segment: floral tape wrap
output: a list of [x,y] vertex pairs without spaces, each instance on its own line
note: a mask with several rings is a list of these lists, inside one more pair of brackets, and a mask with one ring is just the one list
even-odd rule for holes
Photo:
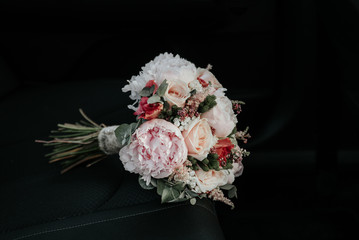
[[109,155],[116,154],[120,151],[121,147],[115,135],[115,131],[118,126],[109,126],[111,127],[106,127],[101,130],[98,136],[99,144],[100,149],[106,154]]

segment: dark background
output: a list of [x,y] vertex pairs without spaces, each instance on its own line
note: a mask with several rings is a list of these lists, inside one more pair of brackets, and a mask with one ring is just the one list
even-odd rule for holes
[[[125,107],[131,101],[120,90],[132,75],[137,75],[143,65],[162,52],[173,52],[203,68],[212,63],[215,76],[228,89],[227,96],[247,102],[239,116],[239,128],[250,126],[251,139],[245,147],[253,153],[244,160],[245,174],[236,180],[239,196],[235,201],[236,209],[232,211],[220,203],[216,204],[218,218],[227,239],[348,239],[357,234],[359,182],[358,178],[359,142],[359,4],[354,0],[247,0],[147,1],[133,0],[128,2],[107,0],[97,1],[31,1],[3,0],[0,4],[0,100],[1,152],[0,171],[2,232],[12,230],[47,220],[64,212],[85,212],[95,208],[116,186],[118,178],[116,171],[103,173],[104,164],[116,164],[117,159],[112,159],[96,168],[75,171],[67,178],[78,181],[89,181],[93,176],[104,177],[96,193],[97,199],[87,204],[87,195],[78,195],[77,191],[59,182],[29,190],[30,182],[36,183],[59,171],[58,166],[49,166],[43,156],[48,150],[33,142],[35,138],[44,139],[57,122],[74,122],[79,119],[78,108],[82,107],[92,119],[109,125],[133,121],[131,111]],[[47,192],[42,199],[51,210],[56,205],[50,191],[61,191],[72,199],[61,199],[70,203],[65,209],[37,221],[28,217],[39,201],[36,197],[36,191],[40,194],[45,188]],[[29,198],[17,205],[14,200],[28,194]],[[86,207],[78,205],[74,199],[85,203]],[[87,177],[75,177],[79,172]]]

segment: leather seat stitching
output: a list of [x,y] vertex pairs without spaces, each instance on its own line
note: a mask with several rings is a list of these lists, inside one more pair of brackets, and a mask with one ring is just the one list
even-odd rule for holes
[[[96,224],[113,221],[121,219],[133,217],[137,216],[156,212],[173,208],[188,205],[186,206],[191,206],[186,203],[178,205],[166,207],[164,208],[147,211],[138,213],[130,214],[125,216],[121,216],[97,221],[86,223],[81,224],[67,227],[50,230],[44,231],[22,236],[16,238],[13,240],[18,240],[36,236],[44,234],[56,232],[66,230],[78,228]],[[211,214],[216,215],[211,210],[206,207],[199,204],[195,206],[199,206],[205,209],[211,213]]]

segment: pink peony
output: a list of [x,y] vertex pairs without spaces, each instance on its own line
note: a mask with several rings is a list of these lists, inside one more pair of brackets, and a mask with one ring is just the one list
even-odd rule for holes
[[140,174],[147,184],[147,185],[151,182],[151,177],[159,179],[167,177],[173,172],[175,168],[183,164],[187,158],[187,148],[180,130],[173,124],[161,119],[153,119],[142,124],[135,132],[132,136],[132,140],[130,144],[121,149],[119,155],[126,171]]

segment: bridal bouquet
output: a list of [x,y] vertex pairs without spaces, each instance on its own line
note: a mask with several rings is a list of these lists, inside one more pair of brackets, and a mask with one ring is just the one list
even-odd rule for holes
[[[225,94],[225,89],[210,71],[210,64],[206,69],[196,68],[194,64],[176,55],[165,53],[160,55],[145,65],[137,76],[133,76],[123,88],[122,92],[130,92],[130,98],[135,101],[129,108],[134,110],[137,122],[112,126],[98,125],[90,119],[80,110],[85,120],[75,124],[59,124],[50,141],[37,141],[53,147],[53,151],[49,154],[50,162],[61,162],[64,166],[63,173],[78,165],[86,162],[88,167],[109,155],[118,153],[125,170],[139,175],[139,184],[145,189],[151,189],[156,188],[163,202],[175,202],[189,200],[194,205],[197,198],[207,197],[217,201],[221,201],[233,207],[235,206],[229,198],[237,197],[236,188],[232,183],[243,172],[242,158],[250,153],[238,145],[237,140],[242,140],[245,144],[249,136],[246,129],[242,131],[236,131],[237,116],[241,111],[241,106],[244,102],[230,100]],[[227,194],[228,198],[224,195],[224,190]]]

